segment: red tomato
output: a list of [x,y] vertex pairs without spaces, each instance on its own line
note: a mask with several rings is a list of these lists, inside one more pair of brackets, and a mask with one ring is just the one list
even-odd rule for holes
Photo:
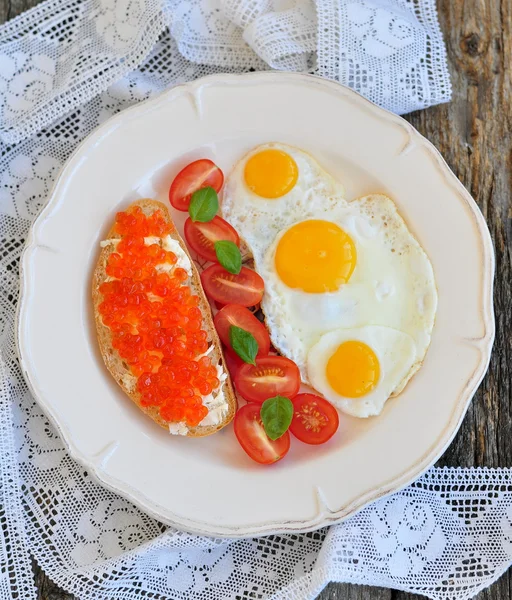
[[236,376],[236,374],[241,366],[245,364],[244,362],[238,355],[228,348],[224,348],[224,355],[227,368],[232,379]]
[[218,264],[213,264],[201,273],[201,281],[204,289],[207,295],[216,302],[223,304],[238,304],[244,306],[252,306],[260,302],[263,295],[264,283],[261,277],[253,270],[243,267],[238,275],[231,274]]
[[255,461],[261,464],[271,464],[283,458],[288,452],[290,445],[290,437],[287,430],[281,437],[274,441],[267,436],[260,418],[260,405],[248,404],[239,409],[236,414],[234,420],[234,432],[240,444],[246,453]]
[[339,421],[338,411],[326,400],[316,395],[307,393],[297,395],[293,400],[294,414],[289,430],[301,441],[308,444],[321,444],[329,440],[338,429]]
[[214,323],[219,336],[222,342],[229,348],[231,348],[230,339],[230,327],[234,325],[243,329],[251,333],[258,344],[258,356],[264,356],[268,354],[270,346],[270,340],[268,332],[265,326],[246,308],[242,306],[233,304],[229,304],[220,310],[214,317]]
[[169,200],[172,206],[176,209],[187,212],[191,197],[194,192],[205,187],[213,187],[218,193],[223,185],[224,177],[222,172],[210,159],[201,159],[189,164],[177,174],[170,187],[169,192]]
[[287,358],[279,356],[268,356],[255,359],[256,365],[244,364],[239,370],[235,378],[236,388],[245,400],[261,404],[267,399],[279,395],[292,398],[298,393],[300,385],[300,373],[296,364]]
[[187,219],[184,226],[184,233],[188,244],[192,250],[196,252],[199,256],[211,262],[218,262],[214,246],[216,241],[225,240],[231,241],[239,246],[239,237],[236,231],[232,226],[219,216],[215,216],[210,222],[195,222],[190,218]]

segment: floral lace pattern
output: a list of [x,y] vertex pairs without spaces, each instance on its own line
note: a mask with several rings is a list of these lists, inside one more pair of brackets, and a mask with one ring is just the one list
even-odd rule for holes
[[236,72],[267,68],[310,70],[348,84],[390,109],[404,111],[448,100],[451,93],[433,1],[381,0],[338,0],[274,2],[270,0],[151,0],[50,0],[0,29],[0,396],[1,458],[0,519],[4,535],[0,544],[0,595],[4,598],[36,599],[30,566],[31,554],[54,581],[83,600],[133,600],[142,597],[188,599],[311,599],[331,580],[382,585],[421,593],[437,599],[471,597],[505,571],[512,558],[512,472],[508,470],[432,470],[410,487],[370,506],[338,526],[305,534],[281,535],[236,541],[197,537],[165,527],[126,501],[99,486],[66,452],[62,442],[27,390],[15,353],[14,319],[18,288],[18,262],[31,223],[46,200],[58,172],[78,143],[92,130],[114,114],[174,84],[216,72]]
[[95,97],[143,62],[166,27],[177,44],[180,55],[195,63],[215,68],[241,70],[270,68],[314,72],[346,84],[388,109],[401,113],[449,100],[451,92],[443,42],[432,0],[418,3],[411,0],[304,0],[197,0],[49,0],[0,28],[0,138],[7,143],[19,142]]
[[162,0],[147,2],[140,0],[101,0],[97,5],[91,0],[51,0],[0,27],[0,138],[9,143],[24,139],[92,98],[139,65],[153,47],[166,25],[166,18]]
[[[327,2],[318,4],[319,35],[318,44],[318,61],[320,74],[352,87],[374,102],[400,114],[437,103],[436,98],[450,97],[451,89],[448,73],[439,71],[439,65],[445,63],[445,52],[435,12],[435,3],[404,0],[356,0],[348,2]],[[341,24],[333,28],[332,23]]]

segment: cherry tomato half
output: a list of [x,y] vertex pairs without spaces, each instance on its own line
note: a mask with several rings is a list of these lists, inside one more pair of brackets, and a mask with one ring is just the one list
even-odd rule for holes
[[246,364],[235,352],[228,348],[224,348],[224,354],[226,366],[233,381],[239,369],[242,365]]
[[240,444],[246,453],[255,461],[261,464],[271,464],[280,460],[287,454],[290,446],[290,437],[287,430],[281,437],[274,441],[267,436],[260,418],[260,405],[249,404],[240,408],[237,412],[234,419],[234,432]]
[[231,348],[230,341],[230,327],[234,325],[243,329],[251,333],[254,337],[258,345],[258,356],[267,356],[270,346],[270,340],[268,332],[265,326],[246,308],[242,306],[233,304],[229,304],[220,310],[214,317],[214,323],[219,336],[222,342],[229,348]]
[[218,264],[213,264],[201,273],[201,281],[206,294],[215,301],[222,304],[237,304],[248,307],[259,303],[263,296],[264,284],[263,279],[253,270],[243,267],[238,275],[231,274]]
[[296,364],[287,358],[279,356],[256,357],[256,365],[244,364],[238,371],[235,378],[235,384],[238,391],[243,398],[249,402],[263,403],[267,399],[279,395],[292,398],[298,393],[300,385],[300,373]]
[[184,234],[189,247],[201,257],[211,262],[218,262],[214,245],[216,241],[226,240],[235,243],[238,247],[240,243],[239,237],[235,229],[226,221],[219,216],[215,216],[210,222],[195,222],[190,218],[187,219],[184,226]]
[[177,174],[172,183],[169,190],[169,200],[172,206],[176,209],[187,212],[191,197],[194,192],[205,187],[213,187],[218,193],[223,185],[224,176],[221,170],[210,159],[201,159],[189,164]]
[[294,408],[294,415],[289,429],[296,438],[305,443],[314,445],[321,444],[329,440],[337,430],[339,425],[339,418],[337,410],[326,400],[316,395],[307,393],[299,394],[292,400]]

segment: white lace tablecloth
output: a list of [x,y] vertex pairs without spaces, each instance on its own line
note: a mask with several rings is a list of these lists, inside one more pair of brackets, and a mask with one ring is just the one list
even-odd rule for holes
[[267,68],[310,71],[349,85],[384,107],[402,113],[449,100],[451,94],[444,49],[432,0],[277,0],[64,0],[50,0],[0,28],[0,467],[2,484],[0,490],[0,598],[36,599],[30,561],[32,555],[56,583],[83,600],[189,599],[196,600],[313,599],[329,580],[379,585],[418,592],[437,599],[468,599],[501,575],[512,559],[512,474],[510,470],[433,469],[405,491],[376,503],[340,525],[312,533],[233,541],[196,537],[162,526],[126,501],[98,486],[69,456],[27,390],[16,359],[13,324],[18,288],[18,261],[29,226],[47,198],[56,175],[74,148],[92,129],[117,112],[176,83],[216,72],[240,72]]

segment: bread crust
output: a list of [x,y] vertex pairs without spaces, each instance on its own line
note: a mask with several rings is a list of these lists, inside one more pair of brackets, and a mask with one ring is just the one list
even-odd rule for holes
[[[110,329],[103,324],[99,310],[103,297],[99,289],[101,285],[107,278],[106,267],[109,256],[115,251],[115,244],[109,244],[101,250],[92,278],[92,297],[98,342],[101,354],[106,367],[114,379],[132,401],[147,415],[162,427],[168,430],[170,424],[161,418],[157,407],[148,407],[142,406],[140,401],[141,397],[135,386],[136,378],[131,373],[128,366],[122,359],[116,349],[112,345],[112,337]],[[170,235],[175,239],[191,261],[192,273],[189,283],[192,293],[198,296],[200,300],[199,307],[203,316],[202,328],[209,334],[209,345],[214,347],[209,354],[213,365],[220,365],[227,376],[223,386],[224,395],[228,405],[228,410],[222,422],[216,425],[191,427],[187,433],[187,437],[203,437],[215,433],[227,425],[233,418],[237,408],[237,401],[225,362],[220,341],[213,323],[211,309],[202,287],[199,274],[192,260],[185,244],[175,229]],[[169,211],[165,205],[157,201],[149,199],[142,199],[130,205],[126,212],[130,212],[139,206],[146,216],[160,210],[168,222],[173,224]],[[114,224],[108,234],[107,240],[120,239],[120,235],[115,232]]]

